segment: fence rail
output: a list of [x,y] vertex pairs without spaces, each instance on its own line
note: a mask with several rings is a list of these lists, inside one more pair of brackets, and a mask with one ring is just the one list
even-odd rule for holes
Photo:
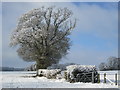
[[[119,85],[118,84],[117,74],[118,76],[117,72],[115,75],[114,73],[114,77],[115,81],[114,82],[109,78],[108,78],[106,73],[104,73],[104,82],[105,84],[108,80],[111,84]],[[113,75],[112,73],[111,75]]]
[[[105,74],[98,74],[98,83],[102,82],[101,81],[101,76],[99,75],[104,75],[103,78],[103,82],[106,83],[107,83],[107,81],[111,83],[113,86],[113,84],[118,85],[118,74],[117,73],[115,74],[109,74],[103,73]],[[113,75],[114,81],[111,80],[108,76],[109,75]],[[95,78],[94,74],[92,74],[92,83],[94,83],[94,78]]]

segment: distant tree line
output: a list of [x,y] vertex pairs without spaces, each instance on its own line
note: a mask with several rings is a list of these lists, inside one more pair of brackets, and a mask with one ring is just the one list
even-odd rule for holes
[[0,67],[0,71],[24,71],[24,68],[20,68],[8,67]]
[[120,58],[112,57],[110,57],[108,58],[106,63],[104,62],[100,63],[99,68],[99,70],[103,71],[104,70],[120,70]]

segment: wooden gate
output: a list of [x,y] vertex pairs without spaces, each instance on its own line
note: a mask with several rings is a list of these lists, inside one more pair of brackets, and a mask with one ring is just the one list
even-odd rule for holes
[[77,74],[76,78],[76,82],[88,82],[97,83],[98,81],[98,75],[99,77],[98,73],[94,72],[88,72],[90,73],[85,73]]
[[74,73],[74,78],[70,78],[70,74],[66,75],[69,77],[67,77],[67,81],[72,82],[86,82],[84,83],[89,82],[95,83],[99,82],[99,74],[96,72],[87,72],[89,73],[84,72],[80,72],[78,73]]

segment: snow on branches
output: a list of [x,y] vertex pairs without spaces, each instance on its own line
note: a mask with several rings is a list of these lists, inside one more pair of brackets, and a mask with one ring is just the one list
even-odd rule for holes
[[[13,34],[11,38],[11,46],[13,46],[26,41],[24,41],[25,38],[28,42],[29,41],[29,37],[38,38],[41,40],[43,38],[49,37],[50,38],[49,43],[53,44],[55,40],[53,40],[54,39],[59,40],[62,35],[66,33],[66,34],[69,33],[70,30],[74,28],[76,24],[76,19],[73,25],[72,23],[69,19],[72,14],[72,12],[68,9],[66,8],[54,10],[54,8],[52,7],[44,8],[46,7],[40,7],[42,8],[34,9],[32,10],[27,13],[22,15],[19,19],[19,20],[18,24],[16,28],[13,32]],[[57,35],[61,35],[59,37],[55,36]],[[31,40],[32,41],[35,39]],[[52,43],[52,39],[53,41]]]
[[11,38],[10,46],[14,46],[19,45],[19,49],[17,50],[18,54],[23,60],[28,61],[36,61],[37,65],[37,69],[42,68],[46,68],[51,65],[55,63],[58,63],[61,58],[66,55],[70,45],[70,38],[66,36],[68,36],[70,34],[71,30],[75,28],[76,24],[76,19],[71,21],[72,11],[67,8],[56,8],[52,6],[47,8],[43,7],[36,9],[34,9],[24,14],[20,17],[16,28],[13,32]]

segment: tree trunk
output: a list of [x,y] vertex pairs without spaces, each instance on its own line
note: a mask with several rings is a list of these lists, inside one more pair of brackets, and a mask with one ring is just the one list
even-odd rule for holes
[[48,67],[46,63],[45,64],[45,60],[39,60],[35,63],[37,64],[37,70],[40,69],[46,69]]
[[36,65],[37,77],[38,75],[38,70],[41,69],[45,69],[49,66],[47,62],[44,62],[47,60],[43,59],[42,60],[38,60],[36,61]]

